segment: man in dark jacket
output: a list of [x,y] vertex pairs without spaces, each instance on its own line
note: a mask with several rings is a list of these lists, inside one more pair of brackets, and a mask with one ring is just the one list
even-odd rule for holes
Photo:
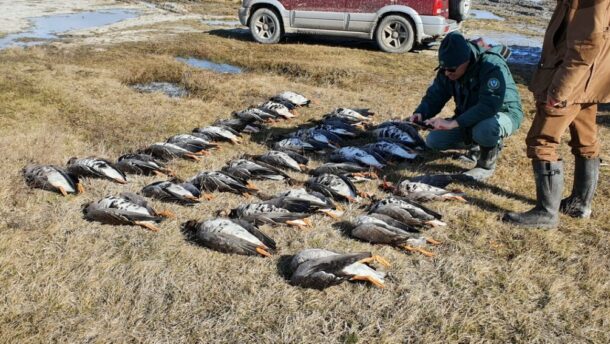
[[[523,213],[509,213],[504,216],[504,221],[521,226],[545,228],[555,228],[559,222],[559,211],[573,217],[590,218],[593,198],[599,176],[600,161],[599,157],[600,145],[598,139],[596,122],[597,104],[610,102],[610,0],[560,0],[557,5],[545,35],[540,63],[529,87],[536,100],[536,114],[526,140],[528,157],[532,159],[532,165],[535,178],[537,203],[533,209]],[[561,200],[564,184],[563,163],[557,153],[557,147],[563,134],[569,128],[571,136],[570,146],[575,157],[574,181],[571,196]]]
[[[467,40],[458,31],[446,35],[439,49],[439,61],[438,74],[410,120],[414,122],[424,122],[435,129],[428,136],[426,142],[431,149],[442,150],[456,148],[462,148],[466,145],[475,144],[480,146],[480,153],[475,168],[463,174],[476,180],[485,180],[493,174],[502,145],[502,140],[515,132],[519,127],[523,118],[520,96],[504,57],[498,49],[487,49]],[[434,118],[452,97],[456,103],[455,114],[451,119]]]

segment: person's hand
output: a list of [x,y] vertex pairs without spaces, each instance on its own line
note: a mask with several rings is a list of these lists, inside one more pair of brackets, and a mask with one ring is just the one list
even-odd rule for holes
[[409,121],[412,122],[418,123],[422,121],[422,115],[419,113],[415,113],[409,117]]
[[552,97],[551,95],[547,95],[547,107],[551,107],[560,108],[565,106],[565,103]]
[[450,130],[456,128],[460,127],[459,126],[458,122],[455,120],[448,120],[441,118],[431,118],[433,119],[426,120],[424,123],[429,125],[433,127],[435,131],[436,130]]

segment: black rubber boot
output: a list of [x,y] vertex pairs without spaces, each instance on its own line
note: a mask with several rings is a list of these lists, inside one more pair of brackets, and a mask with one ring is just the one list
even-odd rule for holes
[[480,156],[476,163],[476,167],[472,169],[463,173],[464,176],[478,181],[482,181],[487,179],[492,176],[494,172],[496,167],[496,163],[500,153],[501,149],[501,144],[494,147],[480,147]]
[[519,226],[545,228],[556,228],[559,223],[559,209],[563,188],[563,165],[562,161],[552,162],[533,160],[532,163],[536,185],[536,193],[537,199],[536,206],[532,209],[523,213],[518,213],[512,212],[505,214],[502,220],[509,223]]
[[599,176],[600,158],[587,159],[580,156],[576,156],[575,164],[574,181],[571,195],[561,201],[560,210],[563,213],[576,218],[589,218],[591,215],[591,209],[592,203]]

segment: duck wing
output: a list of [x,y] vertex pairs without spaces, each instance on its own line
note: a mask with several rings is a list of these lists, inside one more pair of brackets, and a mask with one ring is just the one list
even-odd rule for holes
[[265,233],[260,230],[257,226],[251,223],[237,219],[232,219],[233,222],[236,223],[247,230],[247,231],[253,235],[266,245],[266,246],[272,250],[276,250],[277,248],[276,242],[269,236]]
[[127,183],[127,179],[125,174],[114,167],[110,161],[103,159],[91,157],[78,159],[73,158],[68,161],[68,171],[76,176],[104,178],[115,182],[123,184]]

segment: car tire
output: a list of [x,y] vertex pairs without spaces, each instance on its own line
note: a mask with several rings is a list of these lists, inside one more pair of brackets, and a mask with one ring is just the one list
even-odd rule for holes
[[467,19],[470,12],[471,6],[471,0],[450,0],[449,5],[449,18],[455,20],[459,23]]
[[250,20],[250,28],[251,34],[255,41],[265,44],[274,44],[279,42],[283,35],[283,30],[282,23],[277,14],[272,10],[268,8],[260,8],[253,13]]
[[411,22],[405,17],[398,15],[391,15],[386,17],[381,21],[376,30],[375,37],[377,44],[382,51],[393,53],[404,53],[409,51],[413,48],[414,42],[414,31]]

